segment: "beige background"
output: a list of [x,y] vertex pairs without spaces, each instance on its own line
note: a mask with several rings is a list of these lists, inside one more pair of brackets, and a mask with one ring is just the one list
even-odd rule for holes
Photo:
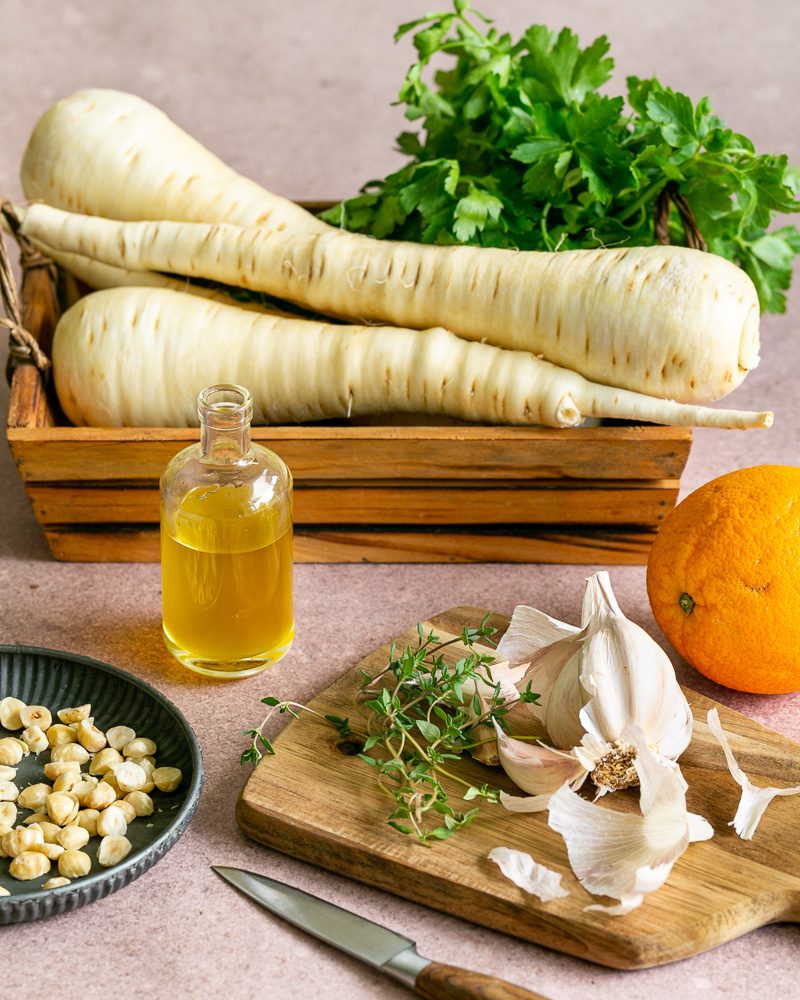
[[[30,985],[41,995],[79,991],[85,996],[144,997],[402,997],[402,989],[263,914],[216,880],[207,865],[225,863],[260,869],[325,895],[414,937],[425,954],[508,977],[554,998],[643,998],[678,990],[694,996],[797,996],[798,928],[778,925],[681,964],[641,973],[616,973],[517,942],[335,877],[247,843],[238,833],[231,810],[244,776],[237,763],[240,728],[257,720],[261,694],[307,698],[361,655],[426,614],[463,602],[508,612],[520,601],[538,604],[559,617],[575,620],[585,568],[481,566],[475,567],[299,567],[297,574],[298,640],[290,656],[267,677],[227,686],[186,676],[166,655],[159,636],[159,574],[156,566],[76,566],[51,562],[6,449],[0,446],[0,641],[49,645],[104,658],[156,684],[178,704],[201,735],[208,776],[199,811],[188,833],[157,867],[126,890],[85,910],[38,925],[2,928],[2,987]],[[400,162],[391,142],[403,125],[400,110],[390,107],[411,54],[410,42],[391,44],[394,26],[446,0],[323,0],[200,2],[0,0],[4,60],[0,64],[0,193],[20,197],[17,169],[28,132],[47,104],[81,86],[111,86],[134,91],[158,104],[233,166],[289,197],[343,197]],[[668,5],[629,0],[559,2],[483,1],[504,29],[517,32],[533,20],[576,28],[584,41],[603,31],[610,36],[621,82],[626,74],[655,75],[696,98],[708,93],[717,111],[764,150],[787,153],[799,162],[800,6],[790,0],[674,0]],[[798,463],[800,428],[795,369],[799,355],[795,294],[787,316],[763,321],[763,362],[731,400],[738,406],[775,409],[776,425],[770,432],[698,432],[684,481],[686,490],[730,469],[765,462]],[[800,697],[751,698],[716,689],[678,662],[682,679],[786,733],[800,738]],[[612,571],[621,606],[655,633],[639,567]]]

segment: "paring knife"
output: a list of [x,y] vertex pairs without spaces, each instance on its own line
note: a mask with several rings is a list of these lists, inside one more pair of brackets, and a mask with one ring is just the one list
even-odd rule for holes
[[541,995],[489,976],[433,961],[418,954],[413,941],[383,926],[308,893],[266,876],[227,866],[211,866],[214,871],[236,888],[268,910],[323,941],[379,970],[429,1000],[546,1000]]

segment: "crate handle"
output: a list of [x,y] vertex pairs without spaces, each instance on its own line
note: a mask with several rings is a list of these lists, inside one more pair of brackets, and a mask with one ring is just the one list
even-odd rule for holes
[[[23,325],[19,295],[4,236],[0,230],[0,294],[6,316],[0,319],[0,326],[9,329],[9,351],[6,376],[10,383],[16,365],[23,363],[34,364],[45,379],[50,375],[51,363],[34,336]],[[56,278],[55,264],[35,248],[28,238],[19,232],[20,223],[11,203],[0,199],[0,212],[7,226],[19,245],[21,266],[24,273],[37,268],[48,268],[52,281]]]

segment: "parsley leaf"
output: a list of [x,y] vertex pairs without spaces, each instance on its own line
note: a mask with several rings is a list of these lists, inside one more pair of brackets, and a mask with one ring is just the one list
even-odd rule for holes
[[570,29],[565,28],[557,35],[540,24],[529,28],[523,37],[522,43],[527,51],[521,62],[525,91],[533,101],[556,101],[566,105],[573,103],[581,104],[587,96],[610,78],[614,60],[605,57],[610,47],[606,36],[600,36],[588,48],[581,50],[578,38]]
[[455,204],[453,233],[460,242],[466,242],[473,237],[478,230],[484,228],[488,220],[497,222],[503,209],[503,204],[498,198],[487,192],[471,185],[468,193]]

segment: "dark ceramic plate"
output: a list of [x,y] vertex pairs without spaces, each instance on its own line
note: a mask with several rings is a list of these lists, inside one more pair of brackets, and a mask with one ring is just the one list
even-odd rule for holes
[[[184,832],[198,804],[202,780],[202,760],[198,740],[182,713],[153,687],[112,666],[74,654],[33,647],[0,645],[0,697],[13,696],[30,705],[38,704],[49,708],[57,722],[56,710],[91,703],[96,726],[105,731],[116,725],[130,725],[138,735],[151,738],[157,743],[157,765],[180,767],[184,777],[179,790],[169,795],[156,790],[152,793],[155,809],[153,816],[138,818],[128,827],[127,836],[133,846],[128,858],[109,869],[98,867],[95,857],[100,838],[92,838],[85,849],[93,861],[91,873],[62,888],[42,890],[43,883],[58,874],[56,862],[47,875],[32,881],[18,881],[8,874],[9,859],[0,858],[0,884],[11,892],[11,896],[0,896],[0,924],[22,922],[73,910],[102,898],[129,884],[162,858]],[[18,768],[16,782],[20,789],[35,781],[45,781],[42,768],[49,759],[49,751],[23,758]],[[0,736],[19,736],[0,727]],[[20,809],[17,824],[31,811]]]

